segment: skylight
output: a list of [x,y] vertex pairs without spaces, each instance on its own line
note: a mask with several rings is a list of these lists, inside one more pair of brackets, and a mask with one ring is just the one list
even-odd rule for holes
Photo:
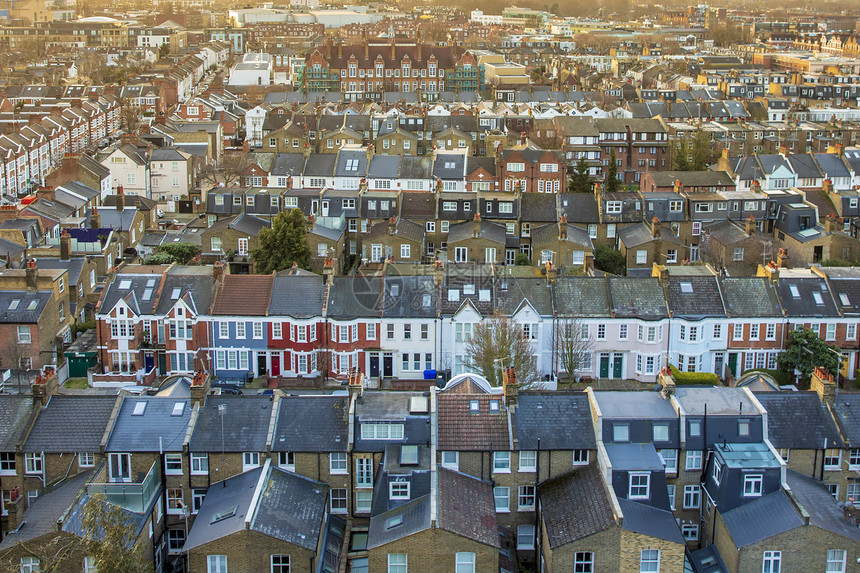
[[816,305],[823,305],[824,303],[823,298],[820,292],[816,291],[815,290],[812,294]]
[[142,416],[146,408],[146,401],[140,401],[136,402],[132,415],[137,416]]
[[425,308],[429,308],[431,305],[431,295],[429,294],[424,294],[422,297],[422,307]]
[[151,278],[146,281],[146,286],[147,288],[151,288],[155,286],[156,280],[153,278]]
[[465,284],[463,288],[463,294],[466,295],[474,295],[475,293],[475,285],[473,284]]
[[850,304],[849,299],[847,293],[840,293],[840,299],[841,303],[845,306],[849,306]]
[[176,402],[174,405],[173,410],[171,415],[174,416],[180,416],[184,413],[185,403],[183,402]]
[[175,287],[177,288],[174,288],[171,295],[171,299],[175,300],[179,298],[181,292],[181,288],[179,287]]
[[346,163],[345,171],[358,171],[359,160],[357,159],[348,159]]
[[410,398],[410,413],[428,413],[428,398],[424,396],[414,396]]
[[793,298],[800,298],[799,290],[798,289],[796,285],[789,285],[789,289],[791,294]]
[[458,289],[449,289],[448,292],[447,296],[447,300],[450,302],[456,302],[460,300],[460,294]]
[[28,305],[27,309],[30,310],[35,310],[38,306],[38,300],[31,300]]
[[476,412],[479,411],[479,401],[477,400],[470,400],[470,411]]
[[403,515],[398,515],[390,518],[386,521],[386,529],[389,530],[398,526],[403,523]]
[[399,296],[400,292],[400,285],[398,284],[392,284],[390,290],[390,295],[394,297]]
[[120,281],[119,288],[121,290],[126,290],[130,289],[131,285],[131,280],[129,279],[124,279]]
[[238,504],[230,508],[215,513],[210,524],[214,524],[227,519],[234,516],[238,509]]
[[13,310],[17,309],[20,303],[20,299],[13,299],[10,303],[8,308],[9,310]]
[[488,289],[482,289],[480,290],[479,291],[479,301],[482,302],[489,302],[491,297],[490,296],[490,290]]
[[142,298],[143,301],[150,301],[153,293],[153,289],[151,288],[146,288],[143,293]]
[[401,445],[400,465],[418,465],[418,445]]
[[681,283],[680,284],[681,292],[687,294],[692,294],[693,292],[693,288],[691,283],[689,282],[683,282]]

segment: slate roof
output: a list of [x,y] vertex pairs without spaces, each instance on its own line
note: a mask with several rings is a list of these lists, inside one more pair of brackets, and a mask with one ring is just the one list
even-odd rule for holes
[[[566,193],[559,196],[560,212],[566,215],[569,221],[583,224],[594,223],[599,223],[599,210],[597,200],[593,194],[589,193]],[[526,194],[526,196],[531,196],[534,194]]]
[[[501,396],[493,395],[461,394],[440,393],[437,398],[438,424],[438,449],[456,451],[506,451],[511,449],[512,443],[508,425],[508,417],[501,401]],[[500,409],[492,414],[489,408],[491,399],[500,402]],[[470,403],[477,399],[479,406],[479,412],[470,411]]]
[[327,304],[327,316],[332,318],[343,319],[362,317],[380,317],[383,294],[383,279],[378,277],[371,277],[360,275],[350,277],[342,276],[332,277]]
[[[514,426],[518,440],[518,445],[521,450],[538,450],[538,439],[541,450],[556,450],[595,449],[596,445],[589,402],[587,394],[578,392],[565,394],[545,393],[523,393],[519,395],[518,405],[512,416]],[[566,430],[562,432],[558,431],[562,426]]]
[[23,448],[27,452],[65,453],[88,452],[99,452],[104,434],[117,401],[117,396],[89,395],[68,396],[64,395],[53,395],[45,407],[41,409]]
[[[781,306],[786,311],[786,315],[792,317],[838,317],[839,313],[835,307],[825,280],[819,277],[809,278],[780,277],[776,285]],[[792,291],[792,287],[796,288],[799,296],[795,297]],[[816,299],[815,292],[820,294],[820,305]]]
[[335,166],[337,162],[338,154],[326,154],[314,153],[309,156],[304,169],[303,175],[307,177],[333,177]]
[[272,466],[260,492],[259,502],[249,529],[312,551],[316,550],[327,509],[328,485]]
[[[183,551],[187,551],[206,543],[216,540],[245,529],[245,520],[253,510],[251,503],[264,468],[260,467],[233,477],[218,483],[218,487],[210,486],[186,539]],[[229,510],[235,506],[235,513],[231,516],[212,523],[217,513]]]
[[[368,531],[367,548],[372,549],[413,534],[430,528],[431,524],[431,496],[428,494],[381,514],[371,517]],[[402,523],[392,527],[388,526],[390,519],[402,516]]]
[[388,276],[385,280],[385,290],[382,303],[382,316],[388,318],[436,318],[439,289],[435,287],[434,276]]
[[723,520],[736,547],[742,548],[759,541],[772,537],[803,525],[803,520],[793,504],[782,490],[778,490],[722,514]]
[[437,471],[438,490],[437,503],[437,528],[442,529],[495,548],[500,547],[493,488],[491,484],[468,475],[448,470],[440,467]]
[[829,283],[838,307],[845,316],[855,316],[860,315],[860,280],[847,278],[845,279],[834,278],[831,272]]
[[268,312],[273,290],[274,280],[273,275],[236,275],[228,274],[222,277],[223,282],[216,293],[212,311],[212,315],[233,315],[240,314],[244,316],[265,316]]
[[293,276],[275,276],[269,308],[269,316],[288,316],[294,318],[312,318],[320,315],[322,311],[324,292],[323,278],[319,275],[313,274],[306,275],[302,274]]
[[[208,396],[205,403],[199,410],[189,445],[189,450],[195,452],[216,452],[222,450],[222,444],[225,451],[236,452],[261,452],[266,450],[266,443],[273,407],[273,403],[270,396],[224,396]],[[225,411],[222,417],[218,410],[223,404]],[[223,417],[223,435],[221,429]]]
[[[496,299],[495,306],[507,315],[512,315],[517,312],[520,307],[529,303],[539,315],[546,317],[552,316],[553,312],[552,291],[547,286],[547,280],[542,277],[520,277],[508,276],[496,282]],[[502,289],[503,283],[506,288]]]
[[588,466],[549,480],[539,486],[542,513],[550,546],[553,549],[603,531],[611,527],[616,523],[611,504],[604,484],[596,466]]
[[838,392],[833,405],[833,410],[836,420],[840,427],[842,434],[847,440],[850,447],[860,447],[860,393],[854,393]]
[[284,176],[301,175],[305,162],[304,154],[296,153],[276,153],[271,168],[271,174],[277,176]]
[[45,291],[0,291],[0,323],[13,324],[36,324],[51,297],[51,292]]
[[[506,228],[502,225],[485,220],[480,220],[479,233],[479,237],[499,244],[504,245],[506,240]],[[448,241],[449,245],[453,244],[457,242],[474,238],[474,221],[466,221],[449,226]]]
[[560,316],[575,317],[609,317],[610,313],[608,285],[605,277],[578,277],[558,276],[554,290],[556,310]]
[[739,416],[739,410],[742,410],[745,416],[753,417],[759,415],[755,405],[742,388],[733,387],[706,386],[702,387],[686,386],[679,386],[676,390],[676,398],[687,416],[704,416],[706,406],[708,416],[717,416],[724,415],[734,417]]
[[58,525],[69,511],[77,499],[82,495],[85,486],[93,474],[92,470],[87,472],[83,472],[41,491],[25,512],[24,521],[18,530],[7,533],[0,544],[0,550],[10,549],[18,544],[33,540],[43,535],[57,532]]
[[669,308],[675,317],[695,318],[714,317],[724,317],[726,313],[716,276],[670,276],[666,289],[666,297]]
[[622,529],[677,543],[687,545],[672,512],[645,504],[619,498],[618,502],[623,516]]
[[761,402],[767,412],[768,430],[768,437],[776,448],[807,449],[824,449],[825,439],[828,447],[843,448],[844,445],[838,430],[826,407],[822,404],[816,392],[762,392],[756,394],[756,398]]
[[404,193],[401,197],[401,217],[421,220],[429,220],[435,218],[435,195],[431,193]]
[[776,293],[771,282],[765,277],[719,277],[719,281],[726,305],[726,310],[734,317],[777,317],[783,315]]
[[645,320],[657,320],[668,317],[668,311],[663,291],[656,278],[642,278],[608,277],[610,301],[612,312],[616,318],[639,318]]
[[[105,452],[182,452],[191,413],[190,400],[182,399],[138,396],[140,397],[125,397],[118,413],[105,448]],[[137,403],[147,403],[142,415],[133,415]],[[174,406],[177,402],[185,404],[180,415],[173,416]]]
[[[271,446],[272,451],[317,452],[338,452],[347,450],[348,432],[347,412],[348,408],[348,398],[343,396],[283,396],[279,402],[277,420]],[[313,427],[313,432],[307,429]]]
[[793,470],[786,470],[786,481],[794,494],[809,515],[809,523],[831,533],[847,538],[857,543],[860,539],[860,531],[857,526],[853,526],[845,517],[842,509],[823,484]]
[[181,299],[198,314],[207,314],[214,292],[214,285],[211,268],[203,267],[178,266],[172,268],[168,273],[163,283],[163,287],[154,312],[158,314],[167,313],[175,304],[177,300]]
[[[657,187],[674,187],[675,180],[680,180],[685,187],[719,186],[734,187],[735,183],[733,179],[724,171],[651,171],[650,175]],[[643,195],[647,199],[648,195]]]
[[421,156],[402,156],[400,166],[400,179],[428,179],[432,176],[433,170],[433,163],[431,157]]
[[36,411],[32,397],[28,395],[11,395],[5,394],[0,396],[0,452],[14,452],[24,439],[31,420]]
[[675,419],[677,415],[670,401],[663,398],[660,393],[652,392],[626,391],[601,391],[594,394],[603,416],[605,420],[626,418],[651,419]]

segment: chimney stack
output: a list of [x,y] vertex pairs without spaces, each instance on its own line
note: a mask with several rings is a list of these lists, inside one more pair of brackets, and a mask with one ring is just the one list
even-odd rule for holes
[[652,238],[656,239],[661,237],[661,228],[659,219],[655,215],[651,222],[651,230]]
[[123,211],[125,206],[125,199],[123,185],[118,185],[116,192],[116,207],[117,211]]
[[372,143],[367,146],[366,153],[368,165],[368,167],[374,155],[375,151],[374,145]]
[[473,236],[477,238],[480,234],[481,226],[481,219],[480,214],[476,212],[474,216],[473,225]]
[[200,369],[195,372],[190,388],[190,396],[192,408],[196,404],[200,404],[201,408],[204,404],[205,400],[211,389],[211,377],[209,373],[204,370]]
[[220,260],[214,262],[213,269],[213,283],[217,284],[222,281],[223,273],[223,265]]
[[101,228],[101,224],[100,215],[96,206],[91,207],[90,221],[90,225],[91,229],[97,230]]
[[444,279],[444,263],[440,260],[436,260],[434,264],[434,282],[435,286],[439,287],[442,283]]
[[822,192],[827,195],[831,195],[834,191],[833,184],[832,180],[828,178],[823,181],[822,188]]
[[745,232],[747,235],[751,235],[755,232],[756,226],[756,220],[751,214],[747,220],[746,218],[745,225]]
[[393,216],[389,218],[388,230],[388,234],[390,235],[394,235],[396,231],[396,218]]
[[0,222],[8,220],[12,220],[17,218],[18,214],[18,209],[17,205],[0,205]]
[[684,189],[684,186],[682,182],[678,179],[676,179],[674,183],[674,192],[679,194],[683,193]]
[[836,392],[836,384],[832,375],[821,367],[816,367],[810,379],[810,389],[817,392],[822,403],[832,406],[834,404]]
[[727,172],[732,175],[733,173],[729,156],[729,152],[728,148],[723,148],[720,156],[717,163],[717,170]]
[[558,223],[559,235],[559,240],[563,241],[567,240],[567,217],[563,214],[560,218]]
[[68,230],[63,230],[60,237],[60,256],[61,260],[66,261],[70,260],[71,254],[71,237],[68,232]]
[[778,268],[788,268],[789,264],[789,256],[786,248],[780,248],[777,255],[777,259],[776,263]]
[[518,403],[518,395],[519,387],[516,376],[515,371],[513,367],[509,367],[504,370],[504,395],[505,403],[508,408],[515,409]]
[[41,407],[46,406],[52,394],[55,393],[58,387],[58,379],[53,366],[46,366],[41,373],[37,374],[34,382],[31,387],[34,404]]
[[837,229],[837,218],[832,213],[825,216],[824,228],[827,233],[834,233]]
[[25,273],[26,287],[27,285],[28,290],[36,291],[38,284],[38,271],[35,259],[27,259]]
[[350,403],[362,397],[363,393],[364,379],[364,374],[354,368],[349,374],[348,385],[348,391],[350,398]]
[[327,257],[324,262],[323,269],[323,273],[324,283],[330,283],[333,273],[333,257]]

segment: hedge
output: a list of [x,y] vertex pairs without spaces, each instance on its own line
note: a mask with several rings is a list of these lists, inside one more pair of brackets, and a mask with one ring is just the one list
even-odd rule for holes
[[719,379],[716,373],[698,372],[680,372],[674,365],[670,365],[671,372],[675,381],[676,385],[705,385],[714,386],[719,385]]

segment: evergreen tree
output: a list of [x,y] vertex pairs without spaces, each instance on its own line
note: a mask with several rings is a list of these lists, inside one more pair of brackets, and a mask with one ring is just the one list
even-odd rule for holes
[[307,240],[307,229],[305,217],[299,209],[293,209],[288,212],[281,212],[275,217],[271,228],[261,230],[259,237],[260,246],[252,252],[252,256],[255,261],[257,272],[261,274],[268,274],[274,271],[280,271],[291,267],[294,261],[301,268],[309,269],[311,253]]
[[673,147],[673,152],[672,163],[675,170],[682,171],[686,171],[690,170],[689,152],[688,141],[682,137],[676,141]]
[[590,193],[592,190],[591,178],[589,172],[589,167],[584,157],[581,157],[575,167],[574,171],[569,180],[568,191],[574,193]]
[[684,171],[700,171],[707,170],[709,165],[713,162],[714,152],[710,140],[704,131],[698,130],[691,139],[686,137],[678,140],[673,147],[673,154],[672,163],[675,170]]
[[614,192],[618,191],[618,172],[616,155],[613,147],[611,154],[606,183],[606,192]]

